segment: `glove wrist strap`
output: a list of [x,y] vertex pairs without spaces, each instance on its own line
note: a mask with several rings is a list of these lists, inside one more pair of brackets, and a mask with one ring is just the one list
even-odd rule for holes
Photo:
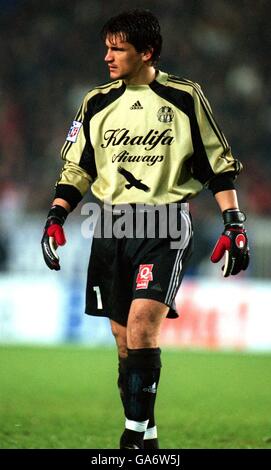
[[238,209],[228,209],[222,212],[222,214],[225,227],[231,227],[235,226],[239,227],[243,227],[243,223],[245,222],[246,218],[246,214]]
[[62,227],[68,215],[68,211],[63,207],[59,205],[53,205],[50,210],[47,217],[46,226],[53,225],[51,224],[55,221],[57,221]]

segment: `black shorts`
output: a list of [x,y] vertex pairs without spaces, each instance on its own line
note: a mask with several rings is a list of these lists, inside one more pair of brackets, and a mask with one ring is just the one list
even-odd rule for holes
[[[155,229],[147,233],[146,224],[146,215],[149,206],[143,208],[143,229],[136,232],[136,213],[138,209],[132,208],[133,213],[129,215],[132,227],[127,236],[127,230],[120,233],[123,228],[123,214],[127,215],[124,206],[115,206],[111,210],[112,223],[114,227],[113,235],[103,233],[104,221],[107,210],[102,210],[95,229],[88,269],[86,292],[86,306],[85,313],[96,316],[104,316],[116,321],[120,324],[126,326],[130,307],[132,300],[137,298],[158,300],[171,308],[168,313],[168,318],[177,318],[178,314],[175,309],[175,297],[182,280],[186,264],[192,252],[192,244],[193,234],[191,218],[188,203],[178,203],[176,214],[178,221],[179,235],[173,234],[169,227],[170,218],[167,222],[167,229],[161,235],[161,217],[166,218],[158,212],[155,216]],[[167,213],[172,205],[166,205]],[[128,209],[131,213],[131,205]]]

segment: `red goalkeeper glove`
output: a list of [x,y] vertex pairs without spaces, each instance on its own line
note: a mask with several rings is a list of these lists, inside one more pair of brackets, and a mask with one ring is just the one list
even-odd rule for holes
[[60,270],[59,257],[56,252],[57,246],[63,246],[66,242],[65,234],[62,227],[66,219],[68,212],[63,207],[58,205],[53,205],[48,214],[47,220],[45,225],[44,232],[41,242],[42,250],[45,262],[50,269],[55,270]]
[[225,228],[215,246],[211,256],[211,260],[214,264],[220,261],[225,254],[224,266],[222,268],[224,277],[228,277],[230,275],[236,275],[242,270],[246,270],[249,264],[249,250],[248,241],[244,224],[246,217],[244,213],[237,209],[228,209],[223,212],[223,217]]

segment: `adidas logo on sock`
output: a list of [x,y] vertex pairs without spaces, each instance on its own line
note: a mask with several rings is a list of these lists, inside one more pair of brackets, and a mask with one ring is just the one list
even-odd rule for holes
[[134,103],[130,108],[132,110],[139,109],[143,109],[143,108],[140,102],[138,101]]
[[156,392],[156,384],[155,381],[152,385],[142,389],[144,390],[142,391],[155,394]]

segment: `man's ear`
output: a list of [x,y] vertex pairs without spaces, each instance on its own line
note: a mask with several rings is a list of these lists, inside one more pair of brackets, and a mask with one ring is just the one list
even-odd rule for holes
[[142,57],[145,62],[148,62],[152,60],[152,57],[154,49],[151,47],[149,47],[149,48],[145,50],[142,54]]

